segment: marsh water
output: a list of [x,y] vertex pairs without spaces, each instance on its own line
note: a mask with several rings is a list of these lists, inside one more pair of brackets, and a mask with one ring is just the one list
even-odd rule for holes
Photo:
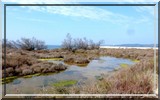
[[[121,66],[121,64],[134,65],[132,64],[136,63],[129,59],[118,58],[106,56],[103,56],[99,58],[91,61],[88,65],[85,66],[69,65],[68,69],[67,69],[64,71],[57,73],[50,74],[46,75],[37,76],[29,78],[18,78],[7,84],[6,85],[6,93],[9,94],[17,94],[15,93],[22,94],[33,94],[39,93],[38,89],[42,89],[45,87],[53,87],[53,83],[55,83],[64,80],[75,80],[78,82],[74,85],[80,85],[87,84],[91,82],[93,82],[102,76],[107,74],[113,71]],[[63,63],[64,65],[63,61],[57,61],[49,60],[49,62],[58,63]]]

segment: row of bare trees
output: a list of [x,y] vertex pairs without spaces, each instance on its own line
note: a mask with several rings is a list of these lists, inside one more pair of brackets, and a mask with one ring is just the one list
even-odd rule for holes
[[[104,43],[104,42],[105,41],[101,40],[98,42],[96,43],[92,41],[94,40],[87,40],[86,38],[82,38],[72,39],[71,35],[69,33],[66,35],[66,39],[64,39],[64,41],[62,43],[62,48],[64,48],[68,50],[73,50],[82,49],[86,50],[91,49],[99,49],[100,45]],[[21,39],[16,41],[12,41],[6,40],[6,47],[11,48],[19,49],[30,50],[28,51],[34,50],[38,50],[47,49],[47,47],[44,41],[38,40],[37,39],[33,37],[34,38],[21,38]],[[2,46],[4,47],[4,39],[2,42]]]
[[64,39],[63,43],[62,41],[62,46],[64,49],[71,50],[84,49],[84,50],[91,49],[99,49],[101,44],[105,43],[103,42],[105,41],[101,40],[98,42],[96,43],[92,41],[94,40],[88,40],[85,38],[81,39],[83,38],[73,39],[69,33],[66,35],[66,39]]
[[[6,40],[6,47],[11,48],[19,49],[18,48],[20,49],[29,50],[29,51],[34,50],[40,50],[45,49],[48,47],[46,46],[44,41],[38,40],[37,39],[33,37],[34,38],[29,39],[31,38],[21,38],[21,39],[16,41],[12,41]],[[2,47],[4,47],[4,39],[2,42]]]

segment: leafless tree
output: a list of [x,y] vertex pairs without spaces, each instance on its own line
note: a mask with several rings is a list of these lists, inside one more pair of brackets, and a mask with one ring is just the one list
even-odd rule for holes
[[74,46],[73,45],[73,41],[71,36],[69,32],[66,36],[66,40],[65,38],[64,41],[62,43],[62,47],[68,50],[72,50]]
[[82,39],[80,38],[76,39],[74,39],[74,48],[79,49],[86,49],[84,50],[88,49],[88,40],[85,38]]
[[100,47],[104,42],[104,40],[101,40],[96,43],[92,41],[94,40],[90,40],[89,43],[89,49],[99,49]]
[[48,47],[46,46],[44,41],[36,40],[35,44],[35,48],[38,50],[46,49]]
[[[8,48],[18,48],[16,44],[15,46],[15,41],[10,41],[6,39],[6,41],[3,39],[2,42],[2,48],[4,48],[4,46]],[[5,41],[6,42],[6,46],[5,43]]]
[[21,49],[30,50],[39,50],[46,49],[47,48],[44,41],[38,40],[37,39],[33,37],[32,39],[26,38],[21,38],[21,40],[17,40],[17,43]]
[[104,40],[101,40],[96,44],[97,48],[98,50],[100,47],[104,42]]
[[93,40],[88,41],[86,38],[81,39],[83,38],[72,39],[71,35],[68,33],[66,36],[66,40],[65,38],[62,44],[62,47],[68,50],[85,49],[83,50],[92,49],[99,49],[101,44],[105,43],[103,42],[105,41],[101,40],[98,42],[97,43],[93,42]]
[[28,38],[21,38],[21,40],[17,40],[17,43],[21,49],[30,50],[34,50],[33,37],[32,40]]
[[[46,49],[47,48],[44,41],[38,40],[37,39],[33,37],[32,39],[28,38],[21,38],[20,40],[14,41],[10,41],[6,40],[6,47],[11,48],[19,49],[18,48],[20,49],[31,50],[37,50]],[[4,39],[2,42],[2,47],[4,47]]]

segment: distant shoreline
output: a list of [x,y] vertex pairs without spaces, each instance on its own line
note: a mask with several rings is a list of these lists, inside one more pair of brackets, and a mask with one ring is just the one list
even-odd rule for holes
[[[148,46],[144,47],[140,47],[136,46],[138,47],[134,46],[136,47],[131,46],[133,47],[129,46],[100,46],[100,48],[105,48],[118,49],[158,49],[158,47],[154,48],[156,47],[146,47]],[[61,48],[63,47],[60,45],[47,45],[47,48],[48,50]]]
[[47,45],[47,49],[49,50],[54,49],[58,49],[63,47],[60,45]]
[[154,48],[156,47],[133,47],[121,46],[100,46],[100,48],[106,48],[119,49],[158,49],[158,47]]

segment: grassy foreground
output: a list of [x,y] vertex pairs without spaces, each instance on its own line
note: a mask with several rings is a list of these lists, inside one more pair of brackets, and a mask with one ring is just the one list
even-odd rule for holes
[[[102,80],[96,80],[98,81],[91,83],[93,84],[86,84],[82,86],[64,87],[66,86],[58,87],[60,88],[55,87],[48,89],[47,90],[45,93],[61,93],[68,94],[66,93],[77,94],[121,94],[151,94],[155,91],[153,82],[154,78],[154,58],[153,60],[154,55],[153,50],[149,50],[127,49],[129,50],[120,49],[114,50],[116,49],[105,49],[107,50],[102,49],[99,53],[106,55],[123,58],[135,59],[133,61],[137,62],[136,63],[135,65],[130,66],[123,64],[122,63],[121,68],[113,72],[108,75],[103,76]],[[156,67],[158,68],[158,61],[157,59]],[[158,74],[158,71],[155,73]],[[157,85],[156,83],[156,87],[157,89]],[[157,79],[156,82],[157,84]]]

